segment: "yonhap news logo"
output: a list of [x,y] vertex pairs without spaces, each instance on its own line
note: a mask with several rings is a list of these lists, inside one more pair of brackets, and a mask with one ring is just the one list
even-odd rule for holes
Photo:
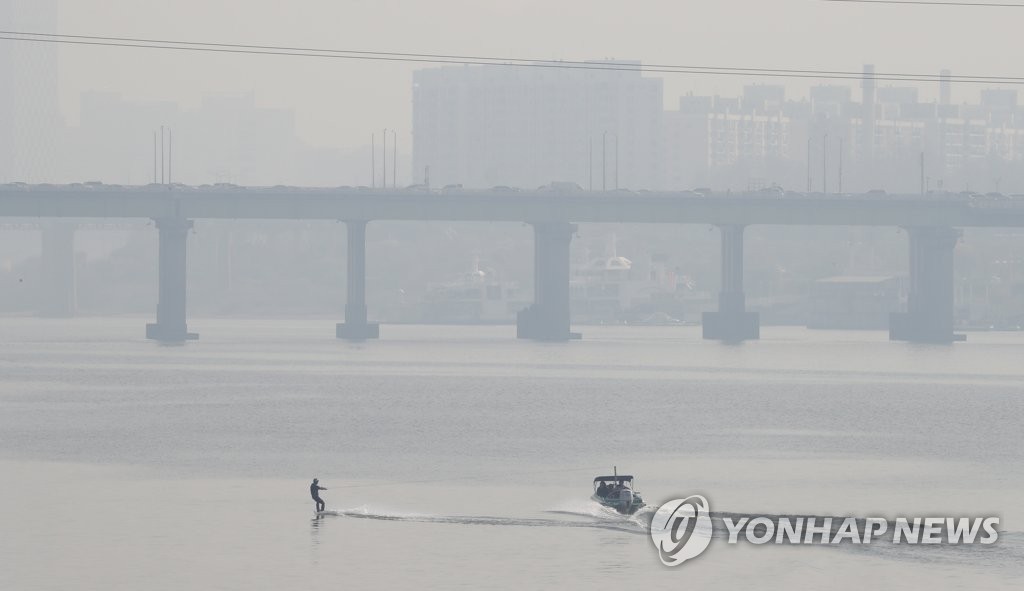
[[709,503],[704,496],[694,495],[686,498],[670,501],[659,507],[652,520],[650,535],[659,552],[659,559],[667,566],[677,566],[703,553],[710,543],[713,531]]
[[[846,543],[862,545],[884,541],[894,544],[927,545],[992,545],[999,539],[999,517],[898,517],[892,520],[876,517],[863,518],[849,517],[841,518],[806,516],[740,516],[732,514],[714,518],[725,530],[724,540],[729,544],[738,544],[742,540],[754,545],[775,544],[802,545],[834,545]],[[662,563],[667,566],[678,566],[702,554],[709,546],[715,530],[708,500],[699,494],[673,500],[660,506],[652,518],[650,535]]]

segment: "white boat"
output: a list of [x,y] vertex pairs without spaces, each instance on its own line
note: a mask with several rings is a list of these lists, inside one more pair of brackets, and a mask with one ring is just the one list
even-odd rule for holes
[[462,274],[451,281],[429,285],[421,306],[421,319],[428,322],[463,324],[506,324],[515,322],[516,313],[529,305],[530,298],[513,282],[502,281],[494,270],[480,267],[479,261],[474,261],[472,270]]
[[594,491],[591,499],[606,507],[612,508],[624,515],[632,515],[645,506],[642,496],[639,492],[633,489],[634,476],[630,475],[618,475],[615,468],[615,474],[608,476],[596,476],[593,481]]

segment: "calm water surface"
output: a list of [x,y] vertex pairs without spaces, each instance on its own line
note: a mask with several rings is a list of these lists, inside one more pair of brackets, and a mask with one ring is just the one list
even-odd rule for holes
[[[203,340],[183,346],[161,346],[141,340],[144,318],[49,320],[6,318],[0,327],[0,589],[289,589],[303,587],[520,589],[561,588],[941,589],[1020,588],[1024,585],[1024,362],[1024,334],[970,334],[970,342],[946,348],[889,343],[884,333],[822,332],[766,327],[764,340],[735,347],[702,342],[697,328],[583,327],[585,341],[564,344],[516,342],[513,327],[383,327],[381,341],[354,345],[333,340],[330,320],[195,320]],[[640,519],[610,515],[588,501],[591,478],[615,466],[638,476],[637,485],[651,504],[694,493],[707,495],[715,512],[863,516],[1000,515],[1003,535],[994,547],[767,547],[714,542],[706,554],[676,570],[662,567]],[[321,478],[331,515],[314,519],[307,488],[312,476]]]

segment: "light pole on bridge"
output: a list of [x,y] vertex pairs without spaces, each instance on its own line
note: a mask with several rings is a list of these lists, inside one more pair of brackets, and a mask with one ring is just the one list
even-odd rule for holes
[[617,133],[611,133],[605,129],[602,135],[602,191],[607,191],[607,138],[609,134],[612,135],[615,141],[615,158],[614,163],[615,167],[614,176],[614,187],[617,191],[619,187],[619,139]]

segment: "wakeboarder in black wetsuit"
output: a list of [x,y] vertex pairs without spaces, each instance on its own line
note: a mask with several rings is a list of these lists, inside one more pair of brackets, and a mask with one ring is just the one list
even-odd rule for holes
[[327,490],[327,488],[318,485],[318,479],[314,478],[310,487],[311,498],[316,502],[316,511],[321,513],[325,508],[325,502],[320,498],[319,493],[320,490]]

